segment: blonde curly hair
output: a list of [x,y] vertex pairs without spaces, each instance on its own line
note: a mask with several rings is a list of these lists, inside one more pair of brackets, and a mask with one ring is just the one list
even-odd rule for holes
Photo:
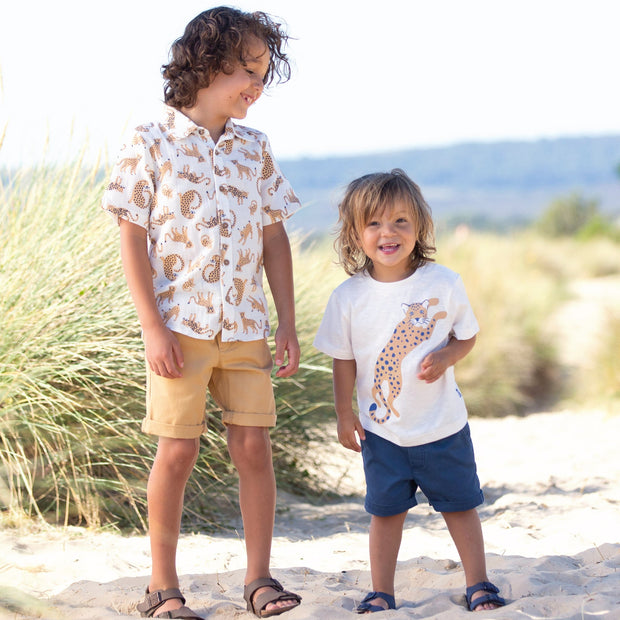
[[431,210],[424,198],[418,185],[412,181],[402,169],[394,169],[386,173],[372,173],[354,180],[348,185],[343,199],[339,205],[339,215],[337,236],[334,245],[340,262],[347,274],[351,275],[370,268],[373,262],[364,254],[361,245],[361,233],[368,223],[390,205],[399,200],[408,205],[417,231],[417,241],[410,257],[412,272],[425,263],[435,261],[429,256],[435,252],[434,227]]

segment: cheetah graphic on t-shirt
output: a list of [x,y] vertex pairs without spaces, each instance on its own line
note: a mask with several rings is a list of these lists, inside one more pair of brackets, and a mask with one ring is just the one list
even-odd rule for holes
[[[375,367],[372,394],[374,400],[369,409],[369,414],[372,420],[379,424],[383,424],[390,418],[392,413],[396,416],[401,417],[394,405],[394,400],[401,394],[402,386],[402,361],[416,346],[430,338],[434,330],[437,320],[445,318],[448,314],[444,311],[437,312],[431,319],[427,317],[428,306],[436,305],[439,301],[436,297],[421,303],[401,304],[406,316],[396,327],[391,337],[379,355]],[[378,408],[386,408],[386,414],[380,418],[377,414]]]

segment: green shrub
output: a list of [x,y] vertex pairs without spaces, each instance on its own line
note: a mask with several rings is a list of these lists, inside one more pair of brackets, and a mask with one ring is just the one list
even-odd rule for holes
[[597,213],[591,218],[584,225],[577,233],[578,240],[586,241],[599,238],[608,238],[617,243],[620,242],[620,228],[612,219],[601,214]]
[[[96,526],[108,523],[145,529],[145,487],[156,446],[154,439],[139,431],[144,408],[144,362],[138,322],[126,287],[119,256],[118,229],[99,207],[103,188],[95,172],[83,173],[78,163],[64,168],[41,168],[20,172],[6,183],[1,196],[0,274],[3,284],[0,301],[3,324],[0,342],[0,506],[6,512],[36,515],[58,523],[72,523]],[[299,301],[299,338],[306,353],[301,372],[293,378],[275,382],[280,424],[274,434],[274,457],[279,484],[302,492],[317,489],[319,484],[302,468],[300,456],[314,428],[309,416],[331,392],[330,377],[314,366],[310,343],[317,317],[314,310]],[[236,475],[229,461],[219,413],[212,407],[208,409],[210,431],[202,439],[200,457],[186,491],[186,527],[211,527],[219,515],[236,509]],[[307,277],[297,286],[302,296],[305,287],[318,286],[323,279],[317,271],[315,281]]]
[[578,193],[573,193],[567,196],[556,198],[542,214],[536,223],[535,228],[543,235],[552,237],[577,236],[584,241],[596,237],[607,236],[617,241],[620,237],[620,232],[611,217],[601,214],[597,200],[588,200]]

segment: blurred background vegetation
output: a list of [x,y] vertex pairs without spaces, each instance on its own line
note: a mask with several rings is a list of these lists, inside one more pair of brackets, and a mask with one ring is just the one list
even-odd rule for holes
[[[4,525],[32,516],[54,523],[146,530],[146,483],[156,444],[139,430],[144,408],[143,350],[136,315],[128,293],[120,264],[117,228],[99,207],[105,181],[97,167],[85,174],[79,162],[62,167],[41,167],[4,175],[0,205],[1,228],[0,259],[2,330],[0,334],[0,509]],[[556,348],[561,337],[552,318],[571,297],[571,284],[580,279],[615,278],[620,274],[620,237],[617,218],[601,212],[595,201],[575,193],[555,199],[531,225],[499,234],[440,221],[437,260],[461,274],[482,329],[475,350],[457,367],[457,376],[472,416],[521,415],[571,400],[608,405],[620,399],[617,353],[620,349],[620,320],[617,314],[606,317],[605,334],[587,373],[567,374]],[[292,378],[274,381],[279,423],[273,432],[274,456],[279,488],[317,498],[330,494],[311,465],[320,465],[321,454],[308,454],[308,440],[320,441],[326,424],[333,424],[331,361],[312,348],[312,341],[330,292],[346,276],[335,260],[329,233],[311,237],[297,232],[293,236],[299,340],[303,351],[300,371]],[[209,408],[209,432],[203,437],[199,460],[187,488],[184,530],[210,530],[237,514],[236,475],[230,463],[218,411]]]

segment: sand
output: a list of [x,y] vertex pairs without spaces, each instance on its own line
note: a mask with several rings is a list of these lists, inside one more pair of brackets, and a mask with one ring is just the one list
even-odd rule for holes
[[[620,619],[620,406],[613,410],[568,410],[497,419],[470,419],[470,423],[485,500],[480,512],[485,537],[489,578],[499,586],[508,606],[481,614],[487,618]],[[73,618],[102,620],[138,616],[134,607],[141,599],[151,571],[147,536],[124,537],[112,532],[93,532],[79,528],[22,529],[0,531],[0,618]],[[271,560],[274,575],[287,588],[302,594],[302,606],[281,616],[289,620],[354,618],[353,609],[371,588],[367,547],[369,517],[363,509],[364,482],[360,456],[339,446],[332,427],[326,429],[327,443],[308,447],[313,452],[320,451],[321,470],[330,487],[348,497],[317,506],[280,492]],[[464,574],[443,520],[422,500],[407,517],[396,575],[396,610],[382,613],[381,619],[472,617],[464,605]],[[192,608],[206,618],[249,618],[242,598],[245,555],[240,533],[181,536],[177,564],[182,588]],[[569,379],[593,360],[593,345],[601,340],[606,312],[620,313],[620,276],[577,281],[572,288],[573,297],[548,321]],[[596,298],[600,316],[593,315],[591,299]]]
[[[485,536],[489,576],[510,603],[503,609],[484,613],[487,618],[620,618],[620,461],[619,457],[620,411],[566,411],[490,420],[470,420],[480,476],[486,500],[480,511]],[[134,611],[147,583],[150,566],[147,536],[124,537],[112,532],[92,532],[78,528],[47,528],[30,531],[0,530],[0,618],[55,618],[108,619],[139,615]],[[272,557],[273,574],[287,587],[303,595],[302,605],[284,616],[290,620],[355,617],[352,610],[371,587],[367,548],[368,517],[363,508],[364,485],[360,457],[340,447],[333,439],[324,450],[324,467],[336,490],[353,494],[345,499],[316,506],[286,494],[280,494]],[[469,617],[464,604],[464,573],[442,518],[423,502],[407,517],[396,577],[397,610],[384,613],[383,618],[448,618]],[[240,534],[181,536],[177,563],[182,587],[192,608],[206,618],[249,618],[241,598],[245,557]],[[23,613],[16,613],[18,599]]]

